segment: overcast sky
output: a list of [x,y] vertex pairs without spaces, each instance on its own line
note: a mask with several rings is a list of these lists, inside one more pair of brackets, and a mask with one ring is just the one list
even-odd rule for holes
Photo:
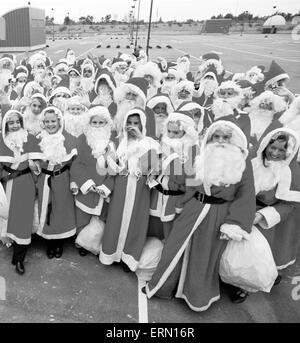
[[[296,13],[300,11],[300,0],[204,0],[153,0],[153,20],[162,17],[163,21],[176,19],[177,20],[196,19],[200,20],[204,19],[208,19],[213,15],[231,13],[235,15],[247,10],[255,15],[269,15],[273,13],[273,6],[277,6],[278,11]],[[93,15],[96,21],[100,21],[101,17],[111,13],[113,19],[122,20],[126,14],[130,11],[134,1],[132,0],[37,0],[30,0],[31,6],[45,9],[46,15],[52,16],[51,8],[54,8],[54,17],[56,22],[62,22],[69,11],[70,19],[77,20],[80,16]],[[0,9],[0,16],[8,11],[17,7],[27,6],[28,1],[24,0],[11,0],[5,1],[1,0]],[[140,0],[140,18],[148,21],[151,0]]]

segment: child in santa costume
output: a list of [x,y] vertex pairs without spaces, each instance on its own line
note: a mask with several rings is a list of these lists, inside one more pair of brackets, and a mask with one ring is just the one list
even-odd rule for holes
[[169,236],[176,214],[180,214],[179,206],[180,200],[185,191],[185,181],[186,177],[191,177],[191,175],[187,175],[189,170],[191,170],[194,162],[193,160],[196,155],[198,144],[198,136],[197,132],[194,128],[194,123],[193,119],[184,113],[174,112],[169,115],[164,127],[163,135],[161,140],[162,154],[162,169],[160,174],[152,184],[154,187],[151,192],[150,215],[159,219],[163,227],[163,236],[165,239]]
[[[83,127],[84,133],[78,139],[77,144],[78,156],[74,162],[71,169],[72,190],[75,195],[77,231],[77,235],[84,226],[88,224],[93,216],[101,216],[102,221],[106,219],[107,209],[108,205],[107,201],[109,196],[112,191],[114,183],[114,172],[116,165],[115,147],[110,140],[111,132],[113,123],[107,108],[103,106],[96,106],[88,110],[87,117],[87,124]],[[79,253],[84,256],[84,251],[82,248]]]
[[165,298],[169,298],[173,296],[184,299],[190,308],[195,311],[204,311],[220,298],[219,279],[219,262],[227,243],[226,239],[240,240],[248,237],[252,227],[255,211],[255,196],[253,175],[250,161],[247,157],[247,139],[239,127],[231,122],[227,121],[219,121],[212,124],[208,129],[202,142],[200,154],[196,159],[195,166],[195,183],[193,188],[191,180],[185,196],[183,211],[173,224],[173,228],[165,244],[161,259],[151,280],[146,286],[146,291],[149,298],[155,295]]
[[172,88],[171,99],[175,109],[176,111],[178,108],[183,102],[188,101],[192,101],[194,86],[193,82],[186,80],[184,80],[175,85],[173,89]]
[[87,111],[87,107],[82,103],[82,98],[78,96],[74,96],[69,99],[69,100],[67,104],[68,105],[67,109],[64,113],[65,130],[72,135],[77,138],[78,137],[83,133],[83,130],[86,125],[88,121]]
[[47,254],[49,258],[57,257],[58,258],[62,256],[64,239],[72,236],[76,234],[75,210],[74,199],[70,187],[70,169],[74,159],[77,155],[76,142],[76,138],[71,135],[64,130],[64,121],[63,116],[60,110],[52,105],[43,110],[41,117],[42,131],[39,135],[40,159],[41,174],[38,181],[39,226],[36,233],[47,240]]
[[31,238],[33,222],[35,191],[34,181],[31,173],[31,169],[37,171],[35,164],[32,160],[29,162],[29,158],[34,159],[38,158],[37,153],[39,150],[38,143],[35,137],[31,135],[24,129],[23,118],[21,113],[15,110],[8,110],[4,116],[2,123],[2,133],[0,139],[0,158],[1,182],[4,187],[9,207],[9,214],[7,220],[2,220],[2,229],[1,236],[8,238],[14,241],[13,250],[12,264],[16,265],[16,271],[20,274],[24,274],[25,270],[24,265],[24,261],[28,245],[31,243]]
[[257,210],[254,222],[268,240],[273,253],[274,259],[278,269],[282,270],[295,262],[297,257],[300,245],[300,234],[299,229],[300,213],[299,209],[300,205],[300,169],[296,159],[299,148],[299,137],[295,131],[282,127],[274,130],[268,133],[262,140],[259,146],[256,157],[252,161],[256,192]]
[[123,137],[117,150],[117,156],[119,163],[118,173],[115,178],[115,184],[109,207],[107,219],[99,257],[100,261],[104,264],[109,265],[113,263],[123,261],[134,272],[137,268],[141,254],[146,241],[149,217],[150,197],[150,190],[147,184],[147,176],[157,169],[158,165],[158,160],[159,144],[151,138],[146,136],[146,116],[144,110],[138,108],[134,108],[127,113],[124,118],[123,129]]

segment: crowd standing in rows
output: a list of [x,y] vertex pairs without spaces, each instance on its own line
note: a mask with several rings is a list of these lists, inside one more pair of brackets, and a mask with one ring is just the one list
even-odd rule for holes
[[227,72],[219,56],[209,52],[201,56],[202,62],[195,73],[190,72],[190,55],[181,56],[175,61],[166,61],[162,56],[150,62],[144,51],[134,54],[120,53],[112,59],[91,55],[78,60],[73,50],[68,49],[64,58],[54,64],[44,51],[35,52],[20,59],[5,53],[0,59],[0,102],[1,108],[0,177],[7,201],[8,215],[1,218],[1,240],[8,247],[12,245],[12,263],[20,275],[25,273],[24,259],[34,233],[46,240],[48,258],[60,258],[63,253],[65,238],[76,237],[76,246],[82,256],[92,251],[102,264],[122,263],[125,271],[134,272],[148,282],[143,291],[150,299],[153,295],[163,298],[182,297],[193,311],[203,311],[220,298],[220,284],[227,288],[233,302],[243,302],[248,295],[248,287],[222,277],[221,267],[230,243],[240,243],[255,240],[257,233],[266,238],[265,254],[270,250],[276,271],[269,280],[269,285],[263,289],[254,284],[252,289],[268,291],[281,280],[278,272],[294,263],[299,250],[300,194],[299,146],[300,138],[300,98],[286,87],[290,77],[275,60],[268,66],[253,66],[250,70],[233,74]]

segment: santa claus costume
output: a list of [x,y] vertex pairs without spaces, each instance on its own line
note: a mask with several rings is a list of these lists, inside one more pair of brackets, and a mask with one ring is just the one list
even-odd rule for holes
[[[162,150],[162,169],[160,174],[152,184],[154,186],[151,191],[150,215],[159,219],[163,226],[163,237],[167,238],[171,230],[176,214],[179,214],[182,209],[179,209],[180,201],[185,191],[185,179],[192,176],[188,174],[192,169],[194,163],[194,159],[198,150],[198,136],[197,132],[194,128],[194,122],[192,118],[182,113],[174,112],[169,115],[164,127],[164,133],[161,140]],[[171,136],[168,132],[170,123],[173,128],[182,130],[182,137],[178,138],[172,133]],[[152,222],[156,222],[150,219],[150,227]]]
[[[113,189],[114,181],[114,176],[116,165],[115,147],[110,140],[111,131],[113,123],[107,108],[100,106],[95,106],[89,110],[87,116],[88,120],[84,128],[84,133],[78,138],[77,145],[78,155],[71,168],[71,181],[76,184],[77,192],[75,192],[76,215],[77,229],[77,235],[83,227],[89,223],[92,216],[101,216],[102,221],[106,219],[109,196]],[[92,127],[91,120],[96,117],[102,119],[105,124],[100,127]]]
[[[255,183],[257,206],[257,213],[262,215],[255,221],[257,226],[267,239],[271,247],[276,265],[279,270],[283,269],[294,263],[297,257],[300,245],[300,234],[299,229],[300,213],[299,209],[300,205],[300,169],[295,157],[297,156],[299,148],[299,138],[295,131],[283,127],[274,130],[270,132],[262,139],[256,156],[252,161]],[[271,160],[269,160],[266,151],[267,147],[276,141],[284,143],[286,151],[285,156],[283,160],[278,160],[278,153],[271,151]]]
[[[148,227],[150,200],[150,190],[147,184],[147,177],[152,171],[158,167],[158,158],[159,144],[151,138],[146,136],[146,116],[144,111],[139,108],[135,108],[127,113],[124,119],[123,130],[124,136],[117,150],[117,155],[119,163],[118,173],[115,178],[115,184],[109,207],[108,214],[99,257],[100,261],[104,264],[109,265],[113,263],[123,261],[134,272],[137,268],[141,254],[146,241]],[[140,118],[139,131],[141,135],[137,138],[130,138],[129,133],[132,127],[127,124],[129,120],[132,116]]]
[[[219,279],[218,273],[219,269],[219,262],[227,243],[226,240],[220,239],[220,233],[231,239],[239,239],[247,238],[252,226],[255,212],[255,196],[253,175],[250,161],[247,158],[247,141],[245,136],[238,126],[230,122],[220,120],[209,127],[202,142],[200,154],[196,159],[195,167],[196,175],[195,180],[196,186],[191,188],[180,216],[175,220],[172,231],[165,244],[159,264],[151,280],[146,286],[146,291],[149,298],[155,295],[165,298],[169,298],[173,296],[184,299],[190,308],[195,311],[205,311],[216,301],[220,298]],[[213,143],[218,129],[232,132],[228,143]]]
[[[62,256],[63,246],[63,239],[76,235],[75,208],[74,199],[70,187],[70,169],[73,161],[77,154],[76,143],[76,139],[64,130],[64,121],[63,116],[60,110],[53,106],[49,106],[42,112],[41,121],[44,128],[39,136],[41,174],[38,180],[38,193],[39,225],[36,233],[47,240],[47,253],[49,258],[58,257]],[[53,133],[48,133],[45,126],[45,117],[50,113],[54,114],[58,121],[59,127],[57,132]]]
[[87,125],[88,121],[87,108],[82,102],[82,98],[78,96],[74,96],[69,99],[69,100],[67,104],[67,109],[64,113],[65,130],[76,138],[80,136],[83,132],[84,127]]
[[[11,238],[14,242],[14,250],[12,262],[16,267],[18,273],[23,274],[25,270],[23,264],[28,246],[31,242],[34,209],[35,187],[30,167],[29,158],[34,159],[38,158],[37,153],[39,149],[36,138],[25,130],[23,125],[21,113],[15,110],[8,110],[4,116],[2,123],[2,130],[0,146],[0,156],[1,182],[4,187],[9,207],[9,213],[7,221],[2,219],[1,236]],[[21,128],[16,131],[8,132],[8,124],[14,116],[18,116]]]

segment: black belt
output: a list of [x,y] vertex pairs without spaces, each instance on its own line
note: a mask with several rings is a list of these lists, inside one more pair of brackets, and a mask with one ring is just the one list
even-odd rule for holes
[[154,187],[154,188],[160,192],[161,193],[168,196],[168,195],[173,196],[179,196],[184,194],[186,193],[180,190],[167,190],[163,189],[162,185],[160,184],[159,184]]
[[217,198],[212,196],[209,196],[203,193],[201,193],[197,191],[194,195],[195,198],[202,203],[215,204],[222,204],[226,202],[227,201],[221,198]]
[[10,180],[20,176],[23,175],[27,174],[31,172],[31,169],[28,167],[22,170],[16,170],[11,168],[4,165],[3,164],[3,169],[10,174],[5,176],[0,179],[1,182],[6,182]]
[[256,206],[264,207],[268,206],[267,205],[263,203],[263,202],[256,198]]
[[[58,170],[50,171],[46,169],[42,168],[41,171],[41,172],[50,176],[47,181],[49,187],[51,190],[51,178],[53,177],[57,177],[59,176],[67,170],[68,170],[71,168],[71,164],[67,164],[62,167],[62,168]],[[50,225],[50,217],[52,210],[52,202],[50,199],[49,205],[48,203],[47,210],[46,221],[47,225]]]

